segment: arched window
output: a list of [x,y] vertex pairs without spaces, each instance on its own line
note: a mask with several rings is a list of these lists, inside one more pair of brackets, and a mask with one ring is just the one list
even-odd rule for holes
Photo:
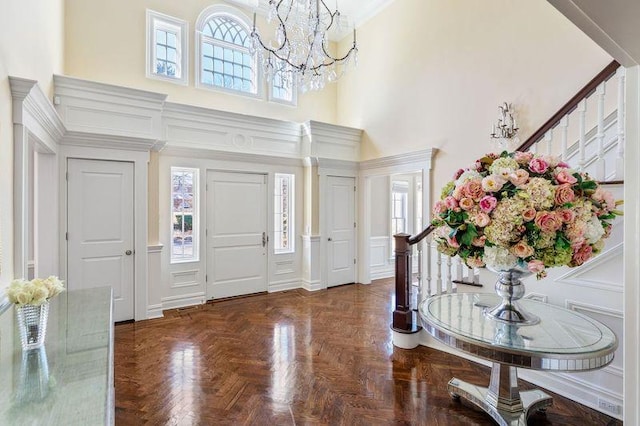
[[199,17],[196,30],[197,44],[196,60],[197,64],[197,84],[201,87],[209,87],[238,92],[250,95],[259,95],[259,81],[257,69],[256,55],[249,52],[251,43],[249,21],[247,17],[230,7],[222,5],[214,5],[204,10]]

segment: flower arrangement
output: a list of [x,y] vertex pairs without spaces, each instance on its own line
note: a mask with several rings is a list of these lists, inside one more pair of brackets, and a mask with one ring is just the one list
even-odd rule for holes
[[43,304],[50,299],[64,291],[64,283],[55,276],[50,276],[44,279],[40,278],[36,278],[30,281],[19,279],[13,280],[7,290],[7,295],[10,302],[19,306],[28,305],[33,305],[37,306]]
[[450,256],[459,255],[469,267],[487,267],[497,271],[520,267],[536,274],[539,279],[546,276],[545,268],[566,265],[572,267],[581,265],[604,248],[604,239],[610,235],[613,218],[623,213],[615,208],[623,202],[614,200],[613,195],[586,174],[572,169],[557,157],[533,154],[529,152],[505,152],[488,154],[475,162],[471,168],[457,170],[452,180],[443,188],[440,200],[435,203],[432,222],[436,227],[435,239],[439,251]]

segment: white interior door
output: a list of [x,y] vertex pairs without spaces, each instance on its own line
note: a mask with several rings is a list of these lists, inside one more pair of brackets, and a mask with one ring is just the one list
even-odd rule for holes
[[109,286],[113,288],[114,302],[114,321],[134,319],[134,236],[133,180],[134,168],[133,163],[112,161],[69,159],[67,167],[68,175],[67,237],[68,255],[67,285],[70,290]]
[[207,297],[211,299],[228,297],[267,291],[267,194],[266,187],[267,175],[258,174],[222,172],[213,171],[208,173],[207,182]]
[[328,287],[355,282],[355,179],[350,177],[338,177],[328,176],[327,181],[327,228],[328,278],[327,283]]

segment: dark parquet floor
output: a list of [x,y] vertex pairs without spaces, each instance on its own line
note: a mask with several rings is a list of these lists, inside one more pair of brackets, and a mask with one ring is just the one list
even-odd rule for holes
[[[392,283],[388,280],[367,285],[354,284],[311,293],[299,290],[228,300],[185,309],[165,311],[165,318],[119,325],[115,329],[116,425],[476,425],[494,425],[487,415],[467,404],[453,401],[446,392],[446,384],[453,375],[486,387],[490,369],[423,346],[410,351],[392,347],[390,326]],[[536,415],[530,419],[529,425],[621,425],[618,421],[552,393],[555,402],[545,415]],[[520,387],[531,388],[525,381]]]

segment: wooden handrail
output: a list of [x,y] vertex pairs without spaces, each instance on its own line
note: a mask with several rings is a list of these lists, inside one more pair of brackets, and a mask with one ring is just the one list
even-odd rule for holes
[[418,234],[409,238],[408,241],[409,245],[413,245],[419,242],[425,238],[435,230],[436,226],[435,226],[431,224]]
[[532,147],[537,142],[543,138],[546,133],[558,124],[563,117],[571,112],[578,106],[579,102],[593,93],[600,84],[606,81],[613,76],[621,64],[614,60],[609,64],[588,83],[535,132],[523,143],[515,150],[520,151],[525,151]]

